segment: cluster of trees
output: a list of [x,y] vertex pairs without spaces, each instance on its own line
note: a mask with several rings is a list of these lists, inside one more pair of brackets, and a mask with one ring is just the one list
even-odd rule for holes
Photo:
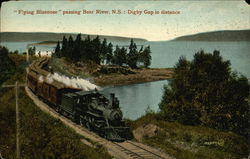
[[114,64],[122,66],[123,65],[127,65],[131,67],[132,68],[137,68],[139,64],[147,68],[150,66],[151,62],[151,53],[150,46],[143,48],[143,45],[138,52],[136,44],[135,44],[132,39],[129,48],[129,52],[125,47],[119,48],[121,47],[116,46],[116,49],[114,51],[113,56],[111,59],[111,63]]
[[172,121],[177,121],[184,124],[198,125],[202,125],[222,130],[232,131],[242,135],[247,135],[249,124],[248,120],[249,118],[249,86],[248,79],[242,75],[238,75],[231,71],[230,62],[228,61],[224,61],[220,55],[219,51],[214,50],[213,54],[202,51],[199,52],[194,55],[194,59],[190,62],[183,57],[181,57],[175,66],[173,80],[170,81],[168,86],[165,86],[162,100],[159,106],[165,120]]
[[0,85],[10,77],[16,70],[15,62],[9,57],[10,52],[9,51],[6,47],[0,46]]
[[146,48],[140,47],[142,48],[138,51],[136,45],[132,39],[128,50],[124,47],[120,48],[118,45],[114,51],[112,43],[108,43],[106,39],[105,38],[102,42],[99,37],[100,36],[96,36],[96,38],[92,39],[91,40],[89,35],[83,41],[81,38],[81,34],[78,34],[75,40],[74,41],[71,35],[68,40],[64,35],[62,42],[61,46],[59,40],[55,49],[55,56],[60,57],[65,57],[75,62],[80,61],[92,61],[98,64],[102,62],[106,61],[107,64],[126,65],[130,66],[132,68],[137,68],[139,64],[143,65],[145,67],[149,67],[151,63],[151,53],[150,46],[144,47]]
[[28,54],[32,56],[35,55],[36,51],[35,45],[34,47],[29,47],[28,50]]

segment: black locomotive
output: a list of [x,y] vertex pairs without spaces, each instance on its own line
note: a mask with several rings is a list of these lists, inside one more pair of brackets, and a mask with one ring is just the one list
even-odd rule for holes
[[110,94],[110,98],[108,98],[96,90],[92,91],[82,91],[78,89],[69,87],[60,82],[56,81],[52,81],[46,80],[46,76],[50,73],[44,69],[48,62],[48,58],[43,58],[31,64],[29,68],[27,79],[28,87],[39,97],[46,102],[53,108],[58,112],[66,116],[72,120],[76,123],[80,124],[93,131],[97,133],[101,136],[109,140],[116,141],[123,141],[127,139],[129,134],[129,128],[125,124],[122,118],[122,113],[119,106],[119,102],[114,94]]
[[87,91],[79,91],[71,93],[66,93],[62,95],[62,104],[58,107],[58,111],[66,115],[71,117],[75,122],[80,124],[93,131],[97,132],[100,136],[104,137],[109,140],[119,141],[123,141],[127,138],[129,130],[125,125],[124,121],[122,119],[122,113],[119,107],[119,103],[118,99],[113,95],[115,94],[110,94],[110,99],[106,98],[103,94],[95,90],[96,91],[85,92]]

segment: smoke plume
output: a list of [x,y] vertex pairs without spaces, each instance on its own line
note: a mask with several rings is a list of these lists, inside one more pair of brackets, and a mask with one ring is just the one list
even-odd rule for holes
[[87,91],[97,89],[99,89],[97,85],[91,83],[87,80],[77,77],[76,78],[74,77],[71,78],[63,75],[61,75],[57,73],[52,73],[54,74],[48,74],[46,78],[46,80],[48,83],[52,83],[54,80],[62,83],[66,85],[67,86],[74,88],[81,89]]

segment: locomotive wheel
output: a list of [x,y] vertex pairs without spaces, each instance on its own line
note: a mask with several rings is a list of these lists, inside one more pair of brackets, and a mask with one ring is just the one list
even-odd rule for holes
[[59,107],[57,106],[55,106],[55,111],[58,112],[59,112]]
[[85,126],[85,122],[80,116],[80,124],[81,126]]
[[85,125],[87,129],[91,130],[90,123],[88,122],[86,122]]
[[73,121],[78,124],[80,124],[80,115],[78,113],[74,112],[73,115]]

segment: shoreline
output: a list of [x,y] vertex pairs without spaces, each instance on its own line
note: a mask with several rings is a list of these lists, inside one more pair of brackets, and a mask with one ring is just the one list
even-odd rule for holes
[[124,85],[137,84],[141,83],[157,81],[171,79],[172,77],[173,72],[173,68],[148,68],[150,69],[146,69],[132,70],[136,73],[134,74],[127,74],[129,75],[119,74],[104,75],[97,77],[96,77],[93,79],[95,84],[102,87],[113,86],[120,86]]

